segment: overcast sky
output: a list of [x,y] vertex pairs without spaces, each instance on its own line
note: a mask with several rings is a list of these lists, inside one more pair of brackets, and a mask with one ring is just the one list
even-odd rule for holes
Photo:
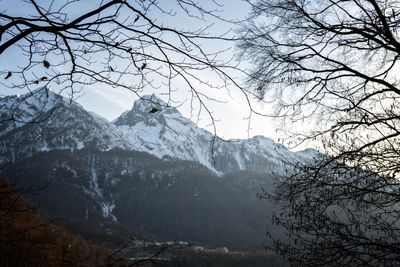
[[[222,104],[210,102],[206,104],[213,111],[213,115],[216,120],[217,134],[221,137],[226,139],[235,138],[244,138],[251,137],[255,135],[262,135],[273,138],[276,142],[281,134],[277,130],[277,122],[267,117],[263,117],[253,114],[250,126],[250,132],[248,132],[248,121],[246,118],[249,114],[249,109],[246,101],[242,93],[236,88],[230,88],[229,94],[225,91],[218,92],[214,91],[207,91],[209,95],[227,102]],[[128,109],[132,108],[134,102],[137,98],[134,94],[123,89],[113,88],[109,88],[102,86],[91,86],[93,87],[84,88],[76,100],[87,109],[94,112],[110,121],[116,118],[123,112]],[[222,0],[218,2],[224,5],[219,8],[224,11],[220,14],[225,18],[238,19],[245,17],[249,10],[248,5],[241,0]],[[197,121],[189,105],[190,96],[185,94],[186,90],[183,88],[173,95],[178,102],[179,106],[178,108],[183,115]],[[0,5],[2,9],[15,10],[19,12],[25,13],[30,13],[30,7],[21,0],[0,0]],[[176,16],[173,22],[178,28],[183,26],[196,29],[210,23],[211,21],[199,22],[182,15],[183,16]],[[219,34],[231,29],[234,25],[220,21],[216,21],[214,25],[208,30],[212,34]],[[16,63],[18,56],[11,49],[0,57],[0,64],[2,68],[9,62]],[[198,123],[200,127],[212,129],[206,125],[210,125],[210,119],[205,113]],[[9,94],[24,93],[17,91],[11,91],[0,87],[0,94],[5,95]],[[258,104],[258,110],[262,112],[268,112],[269,106]],[[203,43],[204,47],[212,50],[216,43]],[[234,46],[224,56],[231,57],[234,53]],[[150,94],[154,92],[150,89],[144,92]],[[206,80],[214,78],[210,77],[201,77]],[[228,48],[231,44],[221,44]],[[161,21],[168,18],[158,17]],[[162,2],[164,3],[174,3],[174,1]],[[238,81],[243,79],[243,77],[237,77]],[[159,95],[160,98],[166,98],[162,95]],[[182,83],[182,87],[187,86]]]

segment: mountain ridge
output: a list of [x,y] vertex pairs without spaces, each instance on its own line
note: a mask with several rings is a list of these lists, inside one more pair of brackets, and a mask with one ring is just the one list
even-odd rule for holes
[[[317,155],[313,150],[298,152],[291,152],[282,145],[275,143],[272,139],[262,136],[257,136],[247,139],[238,139],[224,140],[216,137],[211,133],[199,127],[190,120],[184,117],[175,107],[171,107],[155,95],[146,95],[134,102],[132,109],[125,112],[111,123],[94,113],[87,111],[80,105],[52,92],[50,88],[40,88],[25,95],[0,98],[3,122],[0,126],[0,162],[4,162],[7,155],[20,156],[24,154],[30,155],[38,151],[47,151],[53,149],[81,149],[86,146],[94,146],[103,151],[118,148],[129,151],[139,151],[146,152],[160,158],[169,158],[193,161],[200,163],[219,175],[234,170],[248,170],[263,173],[284,172],[284,162],[291,162],[302,161]],[[19,141],[30,140],[17,147],[10,146],[9,138],[13,139],[12,143],[17,145]],[[42,123],[30,123],[36,119]],[[21,119],[12,120],[17,117]],[[49,133],[50,129],[54,132]]]

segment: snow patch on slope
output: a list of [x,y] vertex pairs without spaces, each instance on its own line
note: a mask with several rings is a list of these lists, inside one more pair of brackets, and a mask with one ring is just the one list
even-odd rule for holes
[[92,162],[91,170],[90,191],[92,192],[91,196],[98,201],[102,209],[102,213],[104,218],[110,218],[114,221],[116,222],[117,221],[116,217],[112,214],[113,209],[115,208],[115,205],[113,201],[109,202],[105,201],[101,188],[99,187],[98,178],[95,165],[95,158],[93,155]]

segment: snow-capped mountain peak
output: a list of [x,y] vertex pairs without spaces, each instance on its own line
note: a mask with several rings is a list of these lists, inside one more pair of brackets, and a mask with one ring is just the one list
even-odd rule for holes
[[0,106],[2,122],[0,124],[0,163],[12,161],[17,157],[25,156],[29,156],[41,151],[48,151],[58,149],[64,149],[71,150],[80,149],[88,146],[92,146],[104,151],[117,147],[128,150],[131,146],[121,132],[113,125],[98,116],[94,116],[85,110],[78,104],[53,92],[47,88],[41,88],[21,96],[11,96],[0,99]]
[[282,145],[275,143],[272,139],[262,136],[258,136],[248,139],[242,139],[224,140],[217,138],[209,132],[197,126],[190,120],[181,115],[177,109],[169,106],[154,95],[152,95],[136,101],[131,110],[122,114],[114,123],[125,135],[131,144],[133,144],[133,149],[150,153],[160,158],[167,157],[175,159],[195,161],[207,167],[216,173],[221,174],[235,170],[250,170],[258,172],[274,172],[281,173],[285,171],[284,161],[294,162],[301,159],[302,154],[297,154],[289,151]]
[[50,87],[44,87],[32,91],[22,96],[17,95],[9,96],[1,99],[0,104],[0,112],[1,110],[0,119],[0,135],[3,135],[17,128],[29,123],[38,123],[47,119],[51,112],[58,106],[66,101],[63,97],[51,91]]
[[133,146],[135,150],[144,151],[154,155],[160,158],[167,157],[184,160],[190,160],[199,162],[213,170],[211,158],[211,140],[213,140],[213,135],[207,131],[198,127],[190,120],[182,116],[176,108],[168,106],[166,103],[154,95],[143,97],[135,102],[132,109],[124,113],[113,122],[125,135]]
[[136,101],[135,101],[132,109],[135,111],[140,112],[146,112],[150,113],[150,111],[154,108],[160,109],[157,111],[161,111],[166,108],[173,108],[168,106],[168,104],[154,94],[150,95],[145,95]]
[[134,102],[133,108],[125,112],[113,122],[116,125],[121,126],[123,125],[132,127],[141,122],[145,122],[150,125],[154,125],[158,121],[159,123],[163,123],[163,116],[169,114],[174,114],[177,118],[182,116],[176,108],[170,106],[162,100],[153,94],[154,95],[145,95],[140,99]]
[[136,101],[132,109],[124,113],[112,123],[96,115],[86,111],[78,104],[52,92],[47,88],[41,88],[23,96],[11,96],[0,99],[1,116],[3,120],[0,126],[0,163],[22,155],[31,155],[37,152],[58,149],[79,149],[89,146],[105,151],[115,148],[132,151],[139,151],[146,152],[160,158],[184,160],[198,162],[218,174],[224,173],[236,170],[249,170],[259,172],[284,172],[284,161],[294,162],[305,160],[310,160],[310,153],[293,153],[271,139],[261,136],[245,139],[224,140],[217,138],[211,133],[199,127],[190,120],[181,115],[177,109],[170,106],[155,95],[147,95]]

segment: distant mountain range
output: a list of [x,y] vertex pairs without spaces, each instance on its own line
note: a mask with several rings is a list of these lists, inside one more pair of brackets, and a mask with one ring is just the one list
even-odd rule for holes
[[171,240],[183,240],[198,244],[212,246],[225,246],[240,250],[251,250],[262,249],[266,227],[272,227],[266,218],[274,208],[267,201],[257,201],[256,194],[262,187],[272,191],[273,175],[284,175],[285,162],[295,163],[310,160],[318,154],[312,149],[293,153],[267,137],[258,136],[248,139],[222,140],[205,130],[198,127],[190,120],[182,116],[176,108],[169,106],[154,95],[145,96],[135,102],[133,108],[111,122],[85,110],[78,104],[52,92],[45,87],[22,96],[10,96],[0,99],[0,171],[8,176],[19,186],[45,186],[44,191],[30,197],[46,208],[51,216],[72,218],[84,222],[91,220],[107,228],[120,225],[145,231],[160,239]]
[[146,152],[160,158],[168,158],[198,162],[218,174],[223,174],[236,170],[246,170],[260,173],[283,172],[283,161],[295,162],[306,160],[316,155],[312,149],[299,152],[291,152],[281,145],[266,137],[258,136],[248,139],[239,139],[223,140],[215,137],[210,132],[198,127],[190,120],[182,116],[176,108],[167,106],[165,102],[153,95],[147,95],[135,102],[132,109],[124,113],[111,123],[93,113],[86,111],[78,104],[62,97],[45,88],[43,88],[20,97],[11,96],[0,99],[0,105],[3,121],[0,125],[1,162],[8,162],[16,157],[31,155],[40,151],[48,151],[60,149],[78,150],[88,146],[95,147],[101,151],[106,151],[116,148],[128,151],[139,151]]

